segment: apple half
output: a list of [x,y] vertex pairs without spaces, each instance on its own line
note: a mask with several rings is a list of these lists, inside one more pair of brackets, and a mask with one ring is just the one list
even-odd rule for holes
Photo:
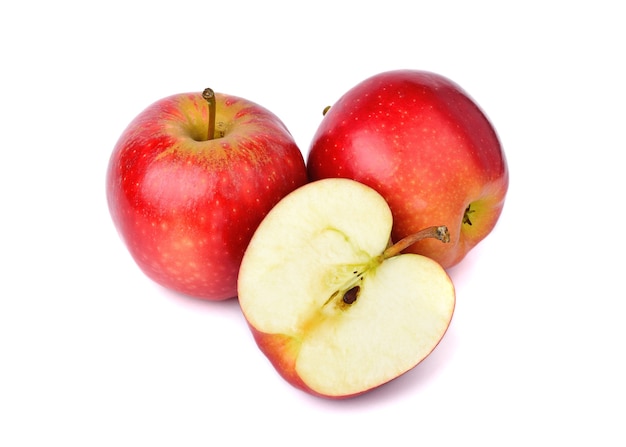
[[352,180],[333,178],[309,183],[286,196],[269,212],[255,232],[244,255],[238,278],[238,292],[240,305],[257,344],[279,373],[294,386],[315,395],[333,398],[343,398],[358,395],[388,382],[413,368],[432,352],[444,335],[451,321],[455,304],[454,286],[444,269],[429,257],[400,252],[417,240],[427,237],[449,240],[446,227],[430,227],[391,246],[392,215],[386,200],[372,188]]

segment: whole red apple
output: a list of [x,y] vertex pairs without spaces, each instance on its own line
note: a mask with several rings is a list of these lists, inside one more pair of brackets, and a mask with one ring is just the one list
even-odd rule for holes
[[509,183],[507,163],[498,137],[490,121],[468,94],[454,82],[435,73],[413,70],[397,70],[378,74],[363,81],[344,94],[326,113],[312,141],[307,161],[310,180],[332,177],[343,177],[356,180],[375,189],[388,201],[394,217],[393,239],[398,240],[421,229],[434,225],[447,225],[451,239],[449,245],[430,240],[423,240],[413,245],[408,251],[428,256],[447,268],[459,263],[471,249],[492,231],[501,213]]
[[135,261],[146,275],[163,286],[187,295],[208,300],[222,300],[236,296],[238,271],[245,250],[255,230],[268,211],[285,195],[308,181],[303,156],[283,122],[268,110],[248,100],[207,90],[202,93],[177,94],[160,100],[149,106],[132,121],[118,140],[110,159],[106,181],[108,205],[113,222]]

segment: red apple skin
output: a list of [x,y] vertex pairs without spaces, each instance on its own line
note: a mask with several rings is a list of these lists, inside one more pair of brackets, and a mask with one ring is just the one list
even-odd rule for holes
[[216,93],[216,138],[208,140],[208,105],[201,93],[186,93],[171,96],[155,102],[136,117],[121,135],[110,158],[106,180],[107,201],[113,222],[135,261],[146,275],[166,288],[191,296],[208,300],[223,300],[236,296],[238,270],[245,250],[256,228],[268,211],[285,195],[308,181],[302,154],[284,124],[270,111],[250,101],[230,95]]
[[[431,239],[418,242],[405,251],[425,255],[437,261],[446,269],[461,261],[469,251],[492,231],[502,211],[509,181],[507,162],[498,137],[491,123],[476,103],[457,84],[437,74],[414,70],[396,70],[372,76],[346,92],[327,112],[312,140],[307,162],[310,181],[331,177],[351,178],[374,188],[388,201],[394,218],[392,237],[395,241],[432,225],[447,225],[451,238],[450,244],[443,244]],[[464,223],[467,206],[472,211],[466,216],[472,224]]]
[[306,385],[296,372],[296,362],[299,351],[299,345],[293,338],[286,335],[278,334],[270,334],[262,332],[250,325],[248,325],[258,347],[265,355],[283,379],[296,388],[316,396],[322,396]]

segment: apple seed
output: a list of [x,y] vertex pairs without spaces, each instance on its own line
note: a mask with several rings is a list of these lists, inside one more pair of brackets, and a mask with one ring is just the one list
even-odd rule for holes
[[347,304],[352,304],[357,300],[359,291],[360,291],[360,287],[359,286],[355,286],[346,292],[343,297],[343,302]]

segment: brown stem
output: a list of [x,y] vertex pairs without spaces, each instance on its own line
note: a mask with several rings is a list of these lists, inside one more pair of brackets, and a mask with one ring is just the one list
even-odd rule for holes
[[211,88],[206,88],[202,94],[203,98],[207,101],[208,105],[208,127],[207,140],[213,140],[215,131],[216,108],[215,93]]
[[382,255],[382,259],[386,259],[395,256],[413,244],[425,238],[435,238],[447,244],[450,240],[449,232],[446,226],[432,226],[410,235],[402,239],[385,250]]

